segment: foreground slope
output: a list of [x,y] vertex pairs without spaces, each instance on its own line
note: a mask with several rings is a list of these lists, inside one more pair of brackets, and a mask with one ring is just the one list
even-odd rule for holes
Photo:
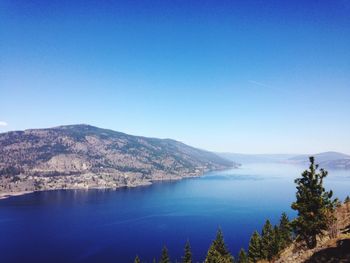
[[150,180],[175,179],[190,176],[197,176],[208,170],[216,170],[232,167],[233,163],[212,153],[194,148],[177,141],[169,139],[160,139],[135,136],[87,125],[69,125],[46,129],[36,129],[21,131],[17,131],[0,134],[0,192],[30,191],[44,189],[103,187],[116,187],[149,183]]
[[323,237],[318,237],[318,243],[316,247],[312,249],[308,249],[301,243],[294,241],[292,245],[284,250],[280,255],[278,259],[271,261],[275,263],[287,263],[291,262],[296,263],[346,263],[350,262],[350,202],[346,202],[335,209],[335,220],[330,229],[331,230],[325,232]]

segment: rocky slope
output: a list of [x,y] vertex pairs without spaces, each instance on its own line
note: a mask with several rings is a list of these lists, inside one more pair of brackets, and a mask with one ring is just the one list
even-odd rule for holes
[[350,262],[350,201],[336,208],[335,214],[336,220],[329,231],[322,237],[318,237],[318,245],[313,249],[308,249],[301,243],[295,242],[281,253],[278,259],[271,261],[274,263],[335,263],[341,263]]
[[150,138],[135,136],[87,125],[69,125],[46,129],[36,129],[21,131],[16,131],[0,134],[0,192],[8,192],[29,191],[45,189],[74,188],[98,188],[127,186],[147,184],[152,180],[177,179],[184,177],[201,175],[204,171],[223,169],[234,166],[234,163],[209,152],[191,147],[175,140]]

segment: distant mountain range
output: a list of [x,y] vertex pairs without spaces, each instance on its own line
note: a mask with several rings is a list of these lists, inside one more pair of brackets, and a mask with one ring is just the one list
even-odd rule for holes
[[236,165],[232,162],[213,153],[195,148],[174,140],[141,137],[86,125],[70,125],[44,129],[35,129],[9,132],[0,134],[0,192],[27,191],[42,189],[71,188],[87,188],[92,187],[96,188],[129,186],[149,183],[151,180],[174,179],[191,176],[197,176],[207,171],[212,170],[225,169]]
[[325,153],[311,154],[250,154],[228,153],[216,153],[220,156],[227,159],[244,164],[251,163],[288,163],[306,165],[309,161],[309,156],[314,156],[317,163],[322,167],[332,169],[350,169],[350,156],[342,153],[336,152],[323,152]]
[[[350,156],[342,153],[336,152],[324,152],[322,153],[315,154],[311,155],[314,156],[317,161],[321,163],[325,162],[338,160],[343,159],[350,159]],[[305,155],[299,155],[289,158],[288,160],[293,162],[294,161],[298,163],[303,162],[308,162],[309,155],[303,154]]]
[[216,153],[220,156],[229,160],[237,162],[242,164],[251,163],[264,163],[279,162],[287,160],[290,158],[294,157],[296,155],[290,154],[250,154],[230,153]]
[[321,153],[310,155],[299,155],[288,159],[287,162],[292,163],[303,164],[307,164],[309,161],[309,156],[314,156],[316,161],[320,166],[321,167],[335,169],[350,169],[350,155],[342,154],[344,153],[334,152],[323,152],[325,153]]

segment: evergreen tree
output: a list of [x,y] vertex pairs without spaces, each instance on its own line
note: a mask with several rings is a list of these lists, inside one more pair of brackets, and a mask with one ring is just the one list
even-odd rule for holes
[[246,253],[244,249],[242,247],[241,249],[238,256],[238,263],[249,263],[247,254]]
[[292,230],[291,225],[289,221],[288,217],[286,213],[282,213],[282,214],[279,225],[279,232],[281,245],[280,243],[280,249],[283,249],[290,245],[292,241]]
[[255,231],[252,236],[249,243],[248,256],[249,261],[254,263],[261,259],[262,259],[261,246],[261,238],[258,232],[256,231]]
[[170,263],[170,259],[168,254],[168,250],[165,245],[162,250],[161,259],[160,263]]
[[332,191],[327,192],[323,186],[323,181],[328,172],[323,169],[318,170],[318,165],[315,166],[314,157],[310,157],[310,165],[309,170],[305,170],[302,174],[302,177],[295,180],[297,186],[296,201],[292,203],[292,209],[297,210],[298,212],[298,216],[293,222],[293,226],[294,230],[298,236],[298,239],[303,240],[309,248],[314,248],[317,244],[316,236],[322,234],[322,231],[327,230],[333,219],[332,218],[336,200],[332,201]]
[[136,255],[134,262],[135,263],[141,263],[141,261],[139,257],[137,256]]
[[208,251],[207,256],[205,260],[205,263],[233,263],[234,261],[233,257],[232,256],[228,250],[225,243],[224,242],[223,234],[220,228],[217,232],[216,238],[212,243]]
[[345,205],[347,203],[350,203],[350,197],[348,196],[347,196],[344,201]]
[[185,245],[184,254],[184,256],[182,260],[183,263],[192,263],[192,256],[190,244],[188,240],[187,241]]
[[261,248],[262,258],[265,259],[271,260],[272,256],[273,235],[273,228],[269,220],[266,220],[266,222],[264,226],[262,231],[261,244]]
[[270,250],[271,257],[272,257],[276,256],[282,249],[282,242],[281,233],[279,227],[275,225],[273,229],[271,248],[270,247],[271,251]]

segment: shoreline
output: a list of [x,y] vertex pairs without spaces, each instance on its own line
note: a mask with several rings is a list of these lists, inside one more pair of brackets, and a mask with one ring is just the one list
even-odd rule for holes
[[138,187],[149,186],[153,184],[154,181],[154,183],[164,181],[178,181],[184,179],[198,177],[203,176],[201,175],[197,176],[188,176],[181,178],[169,178],[153,179],[149,181],[141,182],[137,184],[126,185],[122,185],[117,187],[87,187],[83,188],[79,187],[75,188],[65,188],[45,189],[29,191],[9,192],[0,193],[0,201],[3,200],[7,199],[11,197],[21,196],[24,195],[37,192],[51,191],[66,190],[116,190],[122,188],[134,188]]
[[[191,175],[171,177],[171,176],[167,177],[167,176],[155,178],[147,181],[141,181],[137,183],[133,183],[128,185],[122,185],[115,187],[103,187],[105,186],[97,187],[86,187],[60,188],[56,188],[52,189],[52,188],[36,190],[26,191],[10,192],[6,192],[0,193],[0,201],[11,197],[19,196],[36,192],[48,191],[63,190],[90,190],[107,189],[111,190],[112,189],[116,190],[120,188],[132,188],[152,185],[153,183],[165,181],[179,181],[184,179],[197,178],[201,177],[205,174],[210,172],[226,170],[227,169],[217,169],[219,170],[215,170],[205,171],[199,174],[193,174]],[[226,168],[229,169],[233,169],[231,168]]]
[[0,200],[6,199],[11,197],[24,195],[27,194],[35,192],[36,191],[21,191],[17,192],[8,192],[0,193]]
[[200,177],[206,173],[202,173],[204,174],[188,176],[171,178],[172,177],[158,178],[157,178],[147,181],[140,182],[136,184],[125,185],[121,185],[117,187],[86,187],[66,188],[44,189],[29,191],[7,192],[0,193],[0,201],[8,198],[13,197],[24,195],[36,192],[48,191],[63,190],[96,190],[101,189],[116,190],[122,188],[133,188],[152,185],[154,181],[154,183],[164,181],[178,181],[184,179],[191,178]]

